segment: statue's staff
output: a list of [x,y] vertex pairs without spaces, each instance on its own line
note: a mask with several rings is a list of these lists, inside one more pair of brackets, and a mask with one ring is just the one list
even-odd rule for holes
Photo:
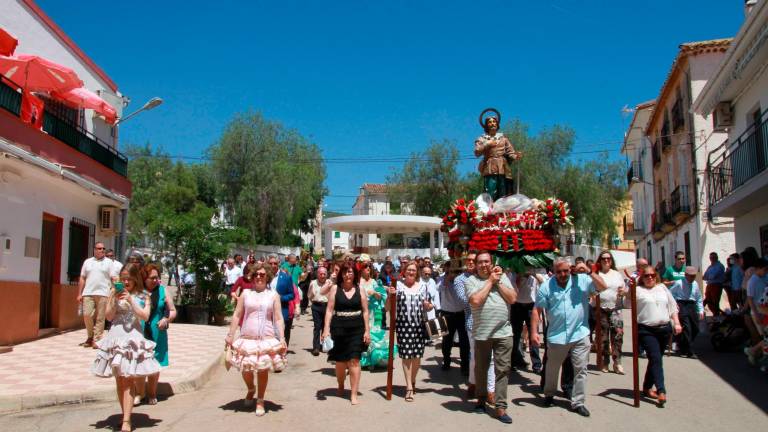
[[[389,332],[389,346],[388,351],[387,374],[386,399],[390,401],[392,397],[393,375],[394,350],[396,310],[395,295],[389,295],[386,301],[388,302],[388,311],[385,309],[384,313],[389,313],[389,321],[390,325]],[[387,286],[392,287],[393,282],[389,275],[387,275]]]

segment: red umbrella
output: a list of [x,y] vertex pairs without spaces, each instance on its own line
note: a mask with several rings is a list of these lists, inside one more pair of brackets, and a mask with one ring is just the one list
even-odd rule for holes
[[74,71],[69,68],[37,56],[25,55],[20,55],[14,57],[0,56],[0,74],[22,87],[25,91],[50,93],[55,91],[64,92],[77,87],[82,87],[83,83]]
[[105,117],[106,121],[111,124],[115,123],[117,119],[117,114],[115,108],[95,93],[83,87],[79,87],[63,92],[55,92],[51,94],[52,97],[79,108],[83,108],[92,109],[101,115]]
[[18,40],[4,29],[0,28],[0,55],[9,56],[13,54],[18,43]]

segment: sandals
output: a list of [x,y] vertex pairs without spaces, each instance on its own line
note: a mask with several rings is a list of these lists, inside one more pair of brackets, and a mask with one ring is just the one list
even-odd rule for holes
[[[121,427],[120,431],[123,432],[132,432],[132,426],[130,421],[123,421],[121,425]],[[126,428],[125,426],[127,423],[128,427]]]
[[156,397],[152,397],[147,399],[147,404],[150,405],[155,405],[159,402],[158,401]]
[[414,396],[413,398],[414,392],[414,390],[412,389],[408,389],[406,390],[405,401],[408,402],[413,402],[414,400]]
[[256,403],[256,407],[255,414],[258,418],[265,415],[264,399],[257,399]]

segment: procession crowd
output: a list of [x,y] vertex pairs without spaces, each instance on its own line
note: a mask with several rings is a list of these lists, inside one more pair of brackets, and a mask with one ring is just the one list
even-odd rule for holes
[[[281,264],[279,256],[236,255],[222,262],[223,290],[236,306],[225,341],[227,347],[226,362],[240,371],[247,390],[244,401],[259,417],[266,413],[264,401],[270,373],[286,370],[293,321],[310,315],[314,326],[311,348],[315,357],[324,352],[335,367],[339,396],[346,396],[346,381],[349,376],[350,402],[358,405],[362,361],[370,365],[385,364],[390,352],[379,343],[388,327],[395,331],[397,348],[406,385],[404,401],[413,403],[426,345],[440,345],[443,371],[451,369],[453,347],[459,345],[458,367],[467,381],[467,398],[476,400],[475,412],[487,412],[504,423],[512,423],[506,396],[510,371],[528,368],[540,375],[544,407],[553,407],[558,384],[572,411],[588,418],[586,403],[587,368],[590,352],[596,352],[600,371],[624,374],[621,349],[625,331],[622,310],[630,307],[630,293],[635,292],[640,354],[649,360],[642,384],[643,396],[663,408],[667,400],[662,356],[670,349],[681,356],[695,357],[692,347],[707,305],[716,324],[729,316],[741,316],[749,332],[745,350],[751,364],[759,363],[768,345],[763,340],[768,309],[766,287],[768,262],[751,249],[729,256],[726,268],[713,252],[710,265],[702,276],[707,286],[703,293],[697,281],[698,269],[686,265],[685,253],[677,252],[672,266],[652,266],[643,258],[637,259],[635,273],[619,273],[610,250],[599,253],[597,262],[557,258],[550,269],[526,269],[518,273],[494,265],[492,254],[486,251],[471,252],[460,260],[434,264],[429,257],[400,257],[376,262],[366,255],[348,255],[335,261],[290,255]],[[133,254],[124,267],[97,242],[94,255],[83,264],[80,287],[88,339],[81,345],[98,350],[91,370],[96,376],[114,377],[123,415],[123,430],[131,430],[130,417],[134,404],[156,404],[159,372],[169,361],[167,329],[176,317],[174,304],[160,280],[161,268]],[[725,288],[731,309],[720,310],[720,295]],[[105,319],[112,324],[104,333]]]

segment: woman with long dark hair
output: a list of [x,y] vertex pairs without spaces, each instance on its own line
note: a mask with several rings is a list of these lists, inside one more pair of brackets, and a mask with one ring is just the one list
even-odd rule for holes
[[330,336],[333,341],[333,347],[328,354],[328,360],[336,362],[335,367],[339,396],[343,396],[347,371],[349,372],[351,393],[350,400],[352,405],[358,405],[358,391],[361,372],[360,359],[370,341],[369,315],[367,297],[357,284],[357,272],[352,262],[345,262],[340,267],[336,280],[336,285],[332,287],[329,293],[322,340]]
[[624,327],[622,312],[624,297],[626,293],[626,287],[623,276],[616,270],[614,257],[610,251],[604,250],[599,254],[597,275],[606,283],[607,288],[599,293],[601,313],[600,317],[601,335],[602,353],[603,359],[602,372],[608,372],[609,359],[613,359],[613,372],[623,375],[624,371],[621,363]]

